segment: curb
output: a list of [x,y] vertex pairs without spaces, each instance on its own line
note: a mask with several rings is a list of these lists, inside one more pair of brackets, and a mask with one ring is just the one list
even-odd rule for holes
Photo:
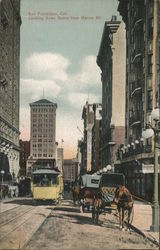
[[158,246],[159,247],[160,246],[158,241],[155,239],[154,239],[147,235],[142,231],[138,228],[134,226],[131,224],[129,224],[130,228],[135,231],[139,234],[143,236],[144,238],[149,240],[150,241],[154,244]]
[[[131,224],[129,224],[130,228],[137,233],[141,235],[146,239],[147,239],[157,246],[160,247],[160,246],[159,242],[155,239],[154,239],[151,237],[150,237],[147,235],[142,231],[138,228],[134,226]],[[118,215],[113,213],[112,214],[117,217],[118,217]],[[126,222],[125,223],[126,225]]]

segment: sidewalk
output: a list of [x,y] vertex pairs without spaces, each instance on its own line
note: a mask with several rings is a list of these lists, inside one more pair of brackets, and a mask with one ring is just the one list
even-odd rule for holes
[[132,225],[140,230],[144,235],[153,240],[155,239],[159,244],[159,232],[152,232],[150,231],[150,227],[152,223],[152,209],[151,205],[143,204],[145,203],[135,202],[134,205],[134,216],[133,220]]

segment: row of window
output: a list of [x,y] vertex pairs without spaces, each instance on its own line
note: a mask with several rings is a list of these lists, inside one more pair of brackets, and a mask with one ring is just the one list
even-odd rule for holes
[[[38,148],[42,147],[42,144],[38,143],[39,144],[33,144],[33,148],[35,148],[40,147]],[[50,144],[46,145],[48,144],[43,144],[43,148],[47,148],[48,145],[50,149],[52,146],[53,148],[53,144]]]
[[35,107],[37,108],[32,107],[32,110],[36,112],[39,111],[45,112],[48,111],[53,111],[56,109],[52,107],[44,107],[46,108],[42,107],[37,107],[39,108]]
[[52,156],[54,155],[50,154],[47,156],[47,154],[38,154],[34,153],[33,156],[34,157],[54,157]]

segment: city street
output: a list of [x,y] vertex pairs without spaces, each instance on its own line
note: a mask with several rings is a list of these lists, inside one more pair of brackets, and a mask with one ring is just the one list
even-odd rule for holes
[[113,214],[107,213],[100,215],[100,219],[98,225],[93,225],[90,212],[81,213],[79,207],[73,204],[72,200],[64,200],[58,205],[45,204],[35,205],[31,198],[27,199],[18,199],[6,202],[1,204],[0,225],[1,226],[0,233],[0,249],[23,249],[27,250],[32,249],[45,249],[49,250],[66,249],[70,250],[75,249],[136,249],[156,249],[156,246],[135,232],[131,230],[131,232],[125,231],[120,231],[118,221],[118,217]]
[[0,0],[0,159],[0,250],[109,250],[160,249],[160,66],[160,0],[76,0],[53,0]]

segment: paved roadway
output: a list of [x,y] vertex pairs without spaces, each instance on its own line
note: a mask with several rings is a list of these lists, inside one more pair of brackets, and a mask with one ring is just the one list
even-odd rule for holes
[[43,204],[36,207],[31,199],[17,199],[1,205],[0,222],[0,249],[14,249],[35,250],[39,249],[48,250],[79,250],[85,249],[89,250],[91,249],[95,250],[120,249],[158,249],[152,243],[133,231],[130,232],[126,231],[120,231],[119,227],[118,218],[113,214],[108,213],[100,215],[99,225],[93,225],[90,212],[80,213],[80,210],[78,206],[74,206],[71,200],[63,200],[58,206]]

